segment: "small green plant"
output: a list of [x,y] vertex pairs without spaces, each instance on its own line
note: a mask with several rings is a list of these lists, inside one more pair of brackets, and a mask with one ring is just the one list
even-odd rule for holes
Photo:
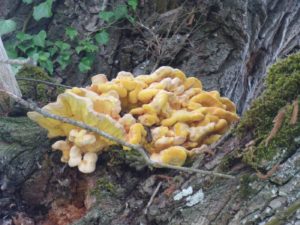
[[[38,21],[43,18],[50,18],[52,15],[52,8],[53,0],[47,0],[43,2],[35,6],[34,5],[33,12],[33,16],[36,21]],[[26,1],[28,0],[24,0]]]
[[0,20],[0,36],[1,36],[8,33],[13,32],[16,28],[16,23],[12,20]]
[[[94,63],[95,56],[99,50],[99,46],[103,45],[107,45],[110,39],[108,31],[108,28],[112,27],[115,23],[125,19],[131,22],[134,22],[134,17],[132,16],[135,12],[138,4],[138,0],[128,0],[126,4],[117,5],[112,11],[104,11],[99,13],[99,17],[104,21],[104,27],[82,39],[78,39],[78,31],[72,27],[67,27],[65,30],[65,40],[49,40],[46,31],[42,30],[35,34],[30,34],[22,32],[17,32],[16,37],[16,41],[13,43],[6,43],[5,46],[10,58],[18,58],[22,57],[26,58],[30,57],[37,62],[39,66],[43,67],[49,74],[53,74],[54,69],[57,68],[64,70],[71,64],[72,55],[77,54],[80,59],[78,66],[80,72],[87,72],[91,70]],[[52,7],[54,0],[46,0],[34,6],[32,0],[21,0],[25,3],[33,6],[33,11],[32,16],[37,22],[43,18],[48,18],[52,16]],[[11,20],[0,20],[0,35],[10,33],[16,29],[16,23]]]

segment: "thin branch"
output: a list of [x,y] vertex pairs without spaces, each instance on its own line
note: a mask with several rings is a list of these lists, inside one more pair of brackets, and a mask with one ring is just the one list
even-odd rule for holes
[[277,114],[273,121],[273,125],[274,124],[272,129],[270,133],[265,141],[265,146],[267,147],[268,143],[269,145],[270,140],[274,138],[282,126],[286,113],[285,107],[284,107],[280,109]]
[[290,120],[290,124],[293,125],[295,125],[296,124],[298,119],[299,109],[298,96],[293,102],[293,110],[292,115]]
[[105,11],[107,7],[108,3],[108,0],[104,0],[101,6],[100,11]]
[[159,167],[171,169],[178,170],[185,172],[193,172],[202,174],[207,175],[211,175],[226,178],[230,179],[234,179],[235,178],[234,176],[221,173],[210,171],[202,170],[194,168],[183,167],[170,165],[156,162],[152,162],[151,165],[157,168]]
[[20,77],[15,78],[18,80],[28,81],[32,82],[41,83],[51,86],[56,86],[64,88],[72,88],[71,86],[60,84],[55,83],[42,80],[36,79],[35,79]]
[[270,178],[277,170],[280,164],[281,163],[278,163],[272,167],[266,174],[263,174],[259,171],[256,172],[257,177],[263,180],[266,180]]
[[151,205],[160,188],[162,184],[162,182],[160,181],[157,186],[152,195],[144,211],[144,214],[147,214],[148,209]]
[[107,133],[102,131],[97,128],[90,126],[82,122],[74,120],[69,118],[56,115],[50,113],[40,108],[34,104],[26,101],[23,99],[11,93],[7,92],[1,89],[0,92],[3,92],[7,94],[12,98],[18,103],[32,110],[37,112],[46,117],[50,118],[79,127],[97,134],[121,145],[132,149],[138,152],[142,156],[145,161],[146,165],[158,168],[165,168],[178,170],[186,172],[193,172],[207,175],[211,175],[220,177],[225,178],[233,179],[236,177],[229,175],[223,174],[211,171],[207,171],[198,169],[176,166],[169,165],[152,161],[149,157],[144,149],[139,145],[130,144],[123,140],[117,138]]
[[28,64],[35,65],[34,61],[30,58],[26,58],[28,59],[10,59],[0,60],[0,64],[4,64],[19,65],[24,65]]

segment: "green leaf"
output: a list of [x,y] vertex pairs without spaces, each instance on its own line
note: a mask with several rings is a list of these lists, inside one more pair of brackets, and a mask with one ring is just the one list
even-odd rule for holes
[[31,51],[28,50],[32,50],[32,52],[34,48],[35,50],[34,46],[31,41],[27,41],[22,43],[21,43],[17,45],[18,50],[19,48],[23,53],[27,53]]
[[[50,54],[49,52],[45,52],[41,51],[39,52],[38,53],[38,60],[37,60],[40,66],[47,70],[50,74],[53,74],[53,64],[50,58]],[[33,58],[35,54],[34,53],[31,57]]]
[[76,29],[71,27],[67,27],[65,30],[65,34],[67,35],[70,40],[74,40],[75,38],[78,34],[77,30]]
[[34,60],[32,61],[37,62],[39,58],[39,53],[36,52],[31,55],[29,56]]
[[45,47],[45,42],[47,35],[45,31],[43,30],[41,30],[38,34],[33,36],[33,41],[34,45],[41,47]]
[[32,3],[32,0],[22,0],[23,3],[30,4]]
[[101,44],[106,45],[109,41],[109,35],[107,31],[105,30],[104,30],[100,32],[95,35],[95,39],[98,44]]
[[53,63],[49,60],[45,61],[41,61],[39,62],[40,66],[46,69],[49,73],[50,74],[52,75],[53,73],[53,69],[54,71],[53,67]]
[[70,63],[71,61],[71,51],[70,51],[68,52],[67,52],[64,54],[59,55],[57,59],[57,61],[61,67],[63,71]]
[[16,23],[12,20],[0,20],[0,36],[1,36],[5,34],[9,33],[15,30],[16,28]]
[[52,6],[53,0],[46,0],[45,2],[38,4],[40,5],[35,6],[33,12],[33,16],[36,21],[38,21],[43,18],[48,18],[52,16]]
[[80,62],[78,67],[79,67],[80,72],[86,72],[90,70],[94,60],[94,56],[93,58],[90,54],[90,56],[83,57]]
[[56,41],[55,44],[60,50],[61,51],[69,50],[71,48],[70,44],[67,43],[62,41]]
[[128,14],[128,10],[126,5],[125,4],[121,4],[117,6],[114,11],[114,16],[115,20],[118,20],[126,18],[126,17]]
[[57,52],[58,51],[58,47],[56,46],[52,46],[52,47],[48,49],[48,51],[50,54],[50,56],[54,56]]
[[84,46],[77,46],[75,49],[76,53],[79,54],[80,54],[80,52],[84,50]]
[[113,21],[114,16],[114,12],[108,11],[104,11],[99,13],[99,17],[103,20],[107,22],[109,22]]
[[138,3],[138,0],[128,0],[128,5],[135,11],[136,11]]
[[46,52],[39,52],[39,58],[38,58],[40,63],[40,61],[46,61],[50,60],[50,53]]
[[76,53],[78,54],[83,51],[87,52],[88,53],[92,53],[98,51],[98,46],[93,43],[93,40],[89,39],[91,38],[86,38],[86,39],[79,41],[79,45],[75,48]]
[[26,40],[31,40],[33,38],[32,35],[27,34],[22,32],[18,32],[20,33],[17,33],[16,38],[21,42],[28,41]]
[[9,58],[14,59],[18,57],[18,56],[16,48],[16,44],[12,42],[8,43],[5,43],[5,47],[7,54]]

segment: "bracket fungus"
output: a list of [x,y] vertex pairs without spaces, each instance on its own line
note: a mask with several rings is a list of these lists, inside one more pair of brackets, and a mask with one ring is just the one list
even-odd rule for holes
[[[187,77],[181,70],[166,67],[161,67],[151,74],[135,76],[127,72],[119,72],[116,78],[109,81],[103,73],[92,77],[92,84],[84,88],[72,88],[59,95],[56,102],[47,105],[42,108],[48,112],[80,121],[97,128],[115,137],[131,144],[140,145],[147,151],[152,161],[181,167],[189,156],[193,155],[194,149],[206,144],[211,144],[217,141],[229,128],[231,124],[239,119],[236,113],[236,106],[227,98],[223,97],[216,91],[204,91],[200,80],[194,77]],[[28,116],[48,131],[48,138],[63,137],[67,139],[58,141],[51,145],[53,149],[62,151],[61,161],[72,167],[77,167],[82,173],[90,173],[94,171],[99,154],[115,143],[99,135],[63,122],[47,118],[36,112],[29,112]],[[147,138],[150,134],[151,139]]]

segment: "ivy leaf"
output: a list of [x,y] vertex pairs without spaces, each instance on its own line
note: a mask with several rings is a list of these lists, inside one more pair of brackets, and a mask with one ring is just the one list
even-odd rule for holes
[[35,62],[37,62],[39,58],[39,53],[36,52],[31,55],[30,56],[31,59]]
[[22,32],[18,32],[20,33],[17,33],[16,37],[18,40],[19,41],[16,47],[22,51],[22,52],[27,53],[28,50],[34,48],[33,40],[33,36]]
[[50,54],[50,56],[54,56],[58,51],[58,47],[56,46],[52,46],[52,47],[48,49],[48,50]]
[[43,61],[39,62],[40,66],[46,69],[49,73],[50,74],[52,75],[54,70],[54,67],[52,61],[48,60],[47,61]]
[[47,35],[45,31],[46,30],[41,30],[38,34],[33,36],[33,41],[34,45],[41,47],[45,47],[45,42]]
[[138,0],[128,0],[128,5],[134,10],[132,11],[136,11],[138,3]]
[[39,52],[39,59],[38,57],[39,61],[48,61],[50,56],[50,53],[46,52]]
[[89,39],[91,38],[86,38],[86,39],[79,41],[79,45],[75,48],[76,53],[78,54],[83,51],[90,53],[92,53],[98,51],[98,46],[93,43],[93,40]]
[[17,46],[18,50],[19,49],[24,53],[28,53],[30,49],[33,49],[33,47],[32,43],[28,42],[23,42],[25,43],[22,43],[18,45]]
[[64,52],[62,51],[69,50],[71,48],[70,44],[66,43],[62,41],[56,41],[55,44],[60,50],[60,51]]
[[111,22],[112,21],[114,17],[114,13],[110,11],[104,11],[99,13],[99,17],[103,20],[107,22]]
[[82,51],[84,50],[84,46],[77,46],[75,49],[76,53],[78,54]]
[[8,43],[5,43],[5,47],[7,54],[9,58],[14,59],[18,57],[18,56],[16,48],[16,44],[12,42]]
[[114,16],[115,20],[118,20],[126,18],[126,17],[128,14],[128,10],[126,5],[125,4],[121,4],[117,6],[114,11]]
[[79,67],[80,72],[86,72],[90,70],[94,60],[94,56],[93,58],[90,54],[89,56],[83,57],[80,62],[78,67]]
[[28,41],[26,40],[31,40],[33,38],[32,35],[27,34],[22,32],[18,32],[20,33],[17,33],[16,38],[21,42]]
[[39,62],[38,63],[41,67],[45,69],[51,74],[53,74],[53,64],[51,60],[50,59],[50,53],[48,52],[39,51],[33,50],[32,52],[28,54],[35,62]]
[[101,44],[106,45],[109,41],[109,35],[107,31],[105,30],[101,31],[101,32],[96,34],[95,37],[96,42],[99,44]]
[[52,16],[52,6],[53,0],[46,0],[45,2],[38,4],[40,5],[35,6],[33,12],[33,16],[36,21],[38,21],[43,18],[48,18]]
[[5,34],[9,33],[15,30],[16,28],[16,23],[12,20],[0,20],[0,36],[1,36]]
[[22,0],[23,3],[30,4],[32,3],[32,0]]
[[71,59],[71,52],[69,51],[67,52],[63,53],[65,54],[60,54],[57,59],[57,61],[61,67],[63,71],[70,63]]
[[65,34],[67,35],[70,40],[74,40],[75,38],[78,34],[77,30],[75,28],[71,27],[67,27],[65,30]]

